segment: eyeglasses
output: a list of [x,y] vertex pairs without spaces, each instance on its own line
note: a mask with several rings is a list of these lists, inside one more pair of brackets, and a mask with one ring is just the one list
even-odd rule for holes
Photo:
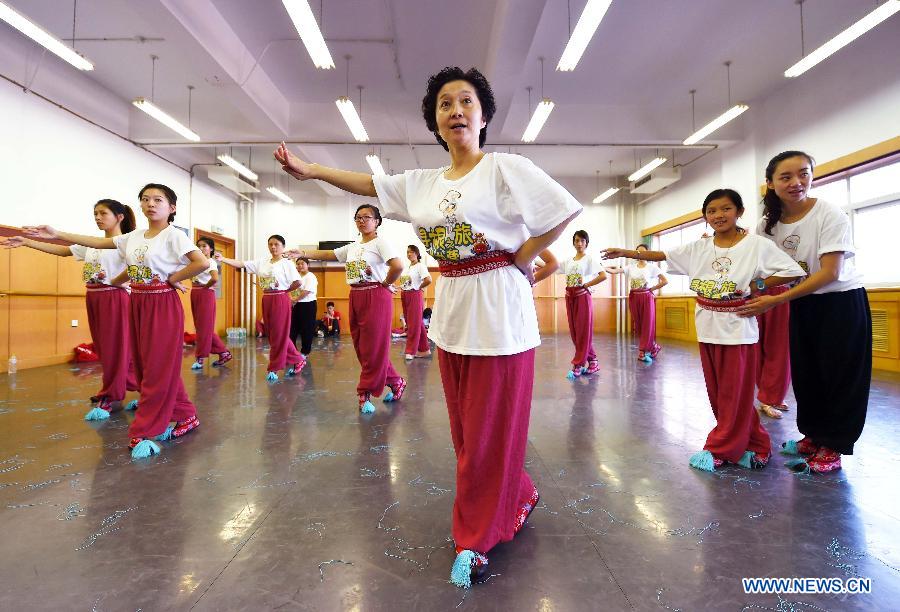
[[355,216],[354,219],[357,222],[364,222],[373,220],[376,217],[363,215],[364,216]]

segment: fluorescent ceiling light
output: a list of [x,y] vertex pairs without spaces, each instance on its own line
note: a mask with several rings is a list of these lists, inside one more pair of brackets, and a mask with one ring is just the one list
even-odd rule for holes
[[232,168],[244,177],[254,181],[258,180],[258,175],[254,172],[233,158],[228,155],[222,154],[216,156],[218,160]]
[[89,71],[94,69],[93,64],[57,38],[14,10],[5,3],[0,1],[0,18],[22,33],[72,65],[81,70]]
[[142,98],[138,98],[133,101],[133,105],[181,135],[185,138],[194,142],[197,142],[201,140],[200,136],[162,110],[151,102]]
[[324,39],[307,0],[283,0],[284,5],[292,21],[312,60],[317,68],[326,69],[333,69],[335,65]]
[[369,154],[366,156],[366,160],[374,175],[387,175],[377,155],[373,154]]
[[354,138],[359,142],[366,142],[370,139],[352,102],[349,98],[342,96],[336,100],[336,104],[343,118],[351,131]]
[[824,60],[857,38],[887,19],[900,10],[900,0],[887,0],[864,17],[807,55],[784,72],[784,76],[789,78],[799,76],[820,62]]
[[685,145],[692,145],[700,141],[749,109],[749,106],[742,104],[737,104],[729,109],[721,115],[701,128],[682,142]]
[[274,186],[271,186],[266,188],[268,192],[283,202],[289,204],[293,204],[294,200]]
[[574,29],[557,66],[557,70],[564,71],[573,71],[613,0],[588,0],[582,13]]
[[612,196],[620,190],[619,188],[615,187],[611,187],[593,199],[593,204],[599,204]]
[[535,141],[539,133],[554,107],[554,103],[549,98],[544,98],[537,106],[521,139],[524,142],[531,142]]
[[633,182],[642,178],[667,161],[667,158],[663,157],[657,157],[627,177],[627,180]]

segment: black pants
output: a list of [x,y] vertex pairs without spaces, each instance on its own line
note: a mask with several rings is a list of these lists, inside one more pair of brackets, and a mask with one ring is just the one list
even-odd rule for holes
[[307,355],[311,352],[311,344],[316,331],[316,320],[317,302],[313,300],[308,302],[298,302],[293,305],[291,315],[291,322],[290,337],[292,342],[296,344],[297,337],[301,337],[301,346],[300,350],[302,354]]
[[323,320],[318,320],[316,323],[316,331],[322,331],[325,337],[332,336],[340,336],[340,325],[339,320],[335,319],[332,323],[332,327],[330,331]]
[[814,444],[825,446],[842,454],[853,454],[854,444],[861,435],[866,417],[872,366],[872,324],[867,294],[863,288],[841,292],[808,295],[790,302],[790,352],[793,387],[797,405],[797,425],[800,432],[811,439]]

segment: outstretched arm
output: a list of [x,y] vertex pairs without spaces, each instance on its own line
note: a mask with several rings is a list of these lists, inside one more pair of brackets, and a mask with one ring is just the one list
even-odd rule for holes
[[113,249],[117,248],[115,243],[112,238],[90,236],[57,231],[49,225],[41,225],[39,226],[25,226],[23,230],[26,236],[33,238],[44,239],[58,239],[85,246],[100,249]]
[[292,259],[296,259],[301,257],[305,257],[311,260],[322,261],[338,261],[333,251],[329,250],[310,250],[292,249],[285,252],[285,256]]
[[238,269],[242,269],[245,267],[243,262],[239,260],[232,259],[226,258],[217,251],[214,255],[214,259],[219,262],[224,264]]
[[29,239],[23,236],[13,236],[2,240],[0,246],[7,248],[15,248],[23,246],[54,255],[62,257],[67,257],[72,255],[70,248],[66,246]]
[[304,161],[292,154],[283,141],[274,153],[275,159],[281,164],[284,171],[301,181],[310,180],[321,180],[341,189],[357,195],[373,197],[377,196],[372,175],[365,173],[355,172],[342,170]]
[[647,261],[665,261],[666,257],[665,253],[661,251],[652,251],[648,250],[642,251],[633,250],[611,247],[601,251],[601,255],[604,260],[609,259],[614,259],[622,257]]

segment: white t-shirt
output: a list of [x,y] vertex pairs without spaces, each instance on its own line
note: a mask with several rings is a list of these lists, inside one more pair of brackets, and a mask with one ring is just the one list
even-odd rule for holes
[[339,262],[345,263],[346,281],[348,285],[367,282],[384,282],[389,268],[387,261],[399,257],[398,251],[385,238],[378,237],[365,243],[357,241],[343,246],[333,251]]
[[843,251],[844,255],[840,274],[837,280],[813,292],[819,294],[846,291],[862,287],[861,275],[856,271],[854,262],[855,252],[849,218],[838,206],[822,200],[818,200],[801,220],[788,224],[779,222],[772,229],[772,235],[765,233],[765,219],[761,219],[756,231],[759,235],[770,240],[780,249],[790,256],[810,275],[821,269],[819,258],[824,254]]
[[124,271],[126,267],[125,261],[118,249],[97,249],[80,245],[71,245],[69,249],[75,259],[84,262],[82,271],[83,281],[87,284],[111,284],[111,281]]
[[[412,223],[429,253],[439,260],[456,261],[492,251],[516,252],[529,237],[544,234],[583,208],[562,186],[526,158],[504,153],[489,153],[464,177],[452,181],[443,177],[448,168],[412,170],[396,175],[374,176],[374,182],[383,216]],[[535,307],[530,285],[523,274],[513,265],[474,275],[457,277],[439,277],[436,284],[436,296],[429,336],[440,348],[453,353],[475,355],[507,355],[520,353],[540,345]]]
[[402,290],[406,291],[413,290],[419,290],[424,279],[431,277],[426,265],[422,261],[410,266],[401,276],[399,280]]
[[291,293],[292,297],[296,297],[300,291],[308,291],[310,292],[306,297],[295,300],[297,302],[301,302],[303,303],[316,301],[317,297],[317,292],[318,280],[315,274],[311,272],[308,272],[304,275],[300,275],[300,279],[301,283],[299,287]]
[[113,238],[119,251],[125,259],[127,273],[132,284],[148,284],[154,282],[167,282],[168,277],[188,264],[190,260],[185,256],[192,251],[199,251],[198,247],[181,230],[168,226],[152,238],[145,238],[146,229],[139,229]]
[[[800,266],[779,250],[771,242],[754,235],[747,235],[731,248],[715,247],[712,237],[700,239],[665,253],[670,272],[691,276],[690,289],[705,298],[712,300],[736,299],[749,296],[751,280],[773,276],[792,277],[805,274]],[[732,312],[720,312],[703,309],[698,304],[695,308],[696,328],[699,342],[724,345],[753,344],[758,341],[758,330],[756,317],[742,317]]]
[[192,278],[192,282],[197,283],[204,285],[210,281],[211,277],[210,272],[213,271],[219,272],[218,263],[215,259],[210,258],[208,269],[198,274]]
[[636,264],[631,264],[625,267],[626,280],[629,290],[642,289],[648,289],[655,286],[659,283],[659,276],[663,274],[662,270],[655,263],[647,262],[645,267],[641,267]]
[[300,276],[293,261],[283,258],[273,264],[268,256],[262,259],[243,261],[244,269],[248,272],[257,276],[257,283],[259,288],[264,291],[271,290],[287,290],[293,282],[300,280]]
[[[565,275],[566,279],[566,287],[579,287],[595,279],[600,273],[605,271],[601,261],[586,253],[582,258],[577,260],[573,257],[563,261],[557,273]],[[587,288],[591,292],[596,286]]]

